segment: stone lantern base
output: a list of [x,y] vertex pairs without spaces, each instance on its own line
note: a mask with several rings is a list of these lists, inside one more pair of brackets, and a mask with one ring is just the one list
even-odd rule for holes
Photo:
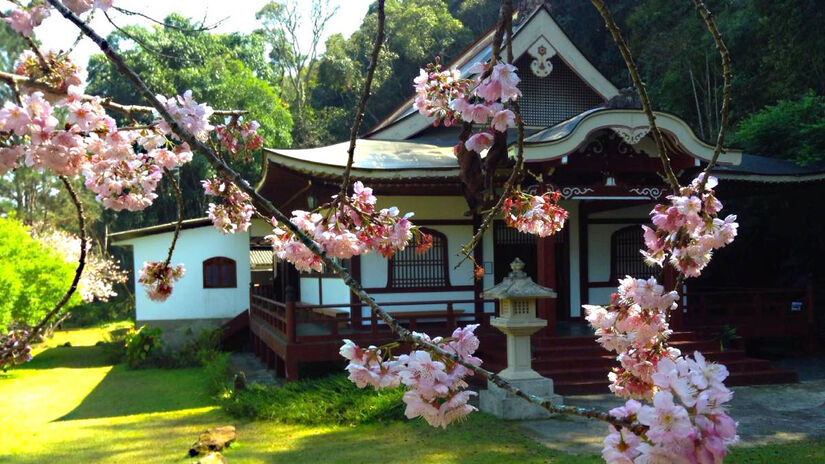
[[[550,417],[550,413],[536,405],[529,403],[523,399],[512,395],[491,382],[488,382],[488,389],[480,391],[479,398],[479,409],[483,412],[491,414],[499,418],[510,420],[531,419],[538,419]],[[527,393],[547,399],[553,404],[562,405],[563,401],[562,396],[555,394],[552,379],[541,377],[536,378],[516,380],[507,380],[514,386]]]

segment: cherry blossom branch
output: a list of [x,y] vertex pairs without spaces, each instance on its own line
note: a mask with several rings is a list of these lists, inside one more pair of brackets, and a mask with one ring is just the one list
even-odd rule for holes
[[[513,111],[517,125],[518,136],[516,158],[513,169],[504,185],[504,191],[494,206],[488,212],[480,225],[469,242],[462,247],[459,254],[464,255],[454,267],[455,270],[468,259],[474,260],[470,254],[480,241],[483,235],[500,213],[507,198],[511,195],[517,184],[521,182],[524,166],[524,123],[520,113],[518,102],[514,100],[512,104]],[[506,45],[508,56],[508,62],[513,62],[512,43],[513,28],[512,24],[513,6],[511,0],[503,0],[500,12],[499,27],[494,38],[492,49],[492,59],[496,60],[499,54],[504,32],[508,29],[508,40]],[[493,66],[489,66],[488,72],[492,71]]]
[[722,65],[723,89],[722,96],[721,119],[717,139],[712,158],[708,165],[704,171],[704,175],[698,191],[703,191],[710,173],[716,165],[718,158],[722,151],[728,122],[729,109],[730,103],[730,92],[732,72],[731,69],[731,61],[727,47],[719,31],[715,20],[712,13],[702,0],[693,0],[695,7],[704,21],[709,32],[713,37],[717,50],[720,54]]
[[118,53],[109,47],[107,41],[90,28],[57,0],[47,0],[53,7],[76,26],[97,45],[119,72],[130,81],[135,88],[151,105],[169,125],[173,132],[206,158],[209,163],[229,181],[248,194],[261,209],[271,215],[293,234],[343,280],[353,293],[379,317],[396,333],[401,341],[425,347],[429,350],[460,364],[508,392],[550,412],[592,418],[607,422],[616,426],[627,428],[635,433],[643,433],[645,426],[612,417],[608,413],[591,409],[554,405],[547,400],[527,393],[513,386],[498,375],[467,362],[453,354],[447,352],[405,328],[385,311],[339,263],[329,258],[320,247],[267,199],[261,195],[238,173],[221,160],[214,151],[188,131],[182,128],[136,73],[128,67]]
[[632,55],[609,9],[603,0],[591,0],[591,2],[600,13],[620,52],[628,69],[634,86],[638,91],[643,109],[647,117],[651,133],[657,146],[665,177],[674,192],[678,193],[680,186],[679,182],[671,166],[662,134],[655,121],[656,117],[653,112],[652,106],[644,83],[641,79]]
[[166,259],[164,263],[164,268],[168,268],[170,264],[177,240],[178,240],[183,220],[183,207],[181,190],[174,178],[172,173],[168,168],[164,168],[165,177],[169,182],[173,189],[176,201],[177,211],[177,221],[176,223],[172,241],[170,245]]
[[83,207],[66,176],[58,176],[67,190],[77,211],[77,216],[80,233],[80,253],[78,262],[72,282],[69,288],[58,303],[54,307],[31,331],[29,335],[29,340],[37,335],[46,325],[63,307],[69,300],[76,291],[86,263],[87,247],[87,239]]
[[[10,85],[20,84],[24,84],[29,87],[42,91],[46,94],[57,96],[65,96],[67,92],[60,92],[47,84],[23,75],[0,71],[0,81],[4,81]],[[114,102],[105,97],[101,102],[102,106],[130,117],[134,114],[153,114],[153,108],[148,106],[132,105],[121,104]],[[221,116],[230,116],[235,117],[247,114],[248,110],[215,110],[212,115]],[[81,99],[85,101],[90,101],[95,99],[96,97],[89,95],[82,95]]]
[[367,102],[370,96],[371,87],[378,61],[381,47],[384,41],[385,15],[384,0],[378,0],[377,5],[377,16],[378,20],[376,36],[364,85],[360,101],[351,130],[348,152],[348,161],[343,175],[340,193],[337,199],[342,200],[346,197],[350,179],[351,171],[354,159],[354,153],[359,130],[363,119]]

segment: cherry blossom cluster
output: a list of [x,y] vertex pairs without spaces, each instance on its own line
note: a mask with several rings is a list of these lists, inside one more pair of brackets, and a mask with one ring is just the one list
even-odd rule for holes
[[604,441],[602,456],[608,464],[643,463],[712,464],[721,463],[727,453],[727,446],[738,441],[736,422],[726,413],[725,406],[732,398],[732,393],[723,383],[728,374],[725,366],[706,361],[700,352],[695,352],[693,359],[679,356],[674,359],[664,358],[658,362],[651,376],[657,390],[652,399],[652,405],[645,405],[630,399],[624,406],[611,410],[610,414],[619,419],[624,419],[644,425],[648,429],[640,436],[624,428],[620,429],[610,426],[610,432]]
[[[193,99],[191,90],[187,90],[184,94],[169,98],[162,95],[156,95],[156,98],[163,104],[165,109],[180,126],[200,140],[206,140],[211,132],[214,128],[209,122],[209,118],[215,111],[208,105],[203,103],[199,103]],[[155,122],[164,135],[165,134],[177,139],[168,123],[164,119],[160,119]]]
[[[121,269],[118,262],[111,257],[98,253],[89,244],[84,269],[78,284],[78,292],[84,302],[101,301],[107,301],[111,297],[118,296],[114,289],[114,284],[127,282],[128,273]],[[67,263],[78,263],[80,250],[80,238],[73,234],[57,229],[52,229],[45,233],[34,234],[35,238],[60,254]],[[45,226],[38,229],[45,230]]]
[[161,302],[166,300],[171,295],[173,288],[173,284],[184,276],[185,270],[182,264],[175,266],[170,266],[163,262],[148,261],[143,263],[143,267],[139,272],[138,282],[144,287],[148,295],[151,300]]
[[48,70],[44,70],[40,57],[30,50],[24,50],[18,58],[15,64],[15,73],[29,77],[36,81],[47,84],[57,92],[66,93],[70,86],[81,86],[86,84],[87,73],[84,67],[75,63],[68,55],[59,53],[52,50],[42,53],[42,57],[48,66]]
[[737,233],[736,215],[729,215],[722,220],[718,216],[723,204],[715,197],[713,188],[719,183],[714,176],[709,176],[703,190],[699,191],[704,175],[700,175],[688,186],[682,188],[678,195],[668,196],[670,205],[657,205],[651,212],[652,222],[655,228],[644,226],[644,238],[647,249],[643,253],[647,262],[652,265],[662,266],[664,262],[668,262],[688,278],[698,276],[711,259],[712,251],[725,246],[733,241]]
[[[430,426],[446,428],[450,423],[463,418],[477,409],[468,403],[474,392],[467,390],[468,384],[464,379],[473,373],[467,368],[451,359],[425,349],[412,350],[409,354],[394,356],[387,350],[373,346],[362,348],[346,339],[339,353],[350,362],[346,368],[349,373],[349,379],[360,388],[371,386],[376,389],[394,388],[403,384],[407,391],[403,394],[403,400],[406,405],[405,416],[410,419],[422,416]],[[440,337],[431,340],[425,333],[416,335],[467,362],[477,366],[481,364],[481,360],[473,355],[479,346],[479,341],[474,332],[478,324],[456,329],[447,340]]]
[[[323,206],[312,212],[297,210],[292,213],[291,222],[310,237],[330,256],[341,259],[346,259],[374,250],[386,257],[391,257],[396,251],[404,249],[414,237],[418,252],[426,252],[432,245],[432,238],[415,227],[409,219],[413,213],[408,213],[402,216],[396,207],[377,210],[375,206],[377,201],[370,188],[364,186],[360,181],[354,183],[352,195],[342,199],[335,197],[331,203]],[[317,256],[293,234],[273,220],[273,234],[266,237],[273,242],[274,252],[278,258],[290,262],[300,271],[321,271],[323,267],[321,259]]]
[[[40,25],[44,19],[50,15],[51,7],[48,3],[43,0],[35,0],[30,2],[26,7],[18,7],[8,12],[3,19],[16,32],[26,37],[31,37],[34,28]],[[94,8],[98,8],[105,10],[112,7],[114,0],[63,0],[62,3],[73,12],[79,15],[84,13]]]
[[216,136],[221,145],[230,155],[234,156],[243,155],[244,160],[249,160],[249,152],[255,150],[260,149],[263,145],[263,137],[256,132],[260,126],[257,121],[249,121],[247,122],[238,122],[217,126],[215,129]]
[[213,178],[209,180],[203,180],[202,185],[207,195],[219,197],[223,200],[222,204],[209,203],[208,214],[215,228],[225,234],[231,234],[248,230],[255,209],[251,203],[250,196],[237,187],[234,183],[218,178]]
[[586,317],[598,336],[597,342],[606,349],[617,353],[621,367],[614,368],[609,375],[611,391],[622,397],[642,399],[651,399],[655,391],[652,375],[658,362],[662,359],[678,356],[678,351],[668,348],[665,343],[671,332],[667,322],[667,312],[675,308],[678,295],[675,291],[668,292],[652,277],[646,280],[633,278],[628,276],[620,281],[618,292],[612,296],[609,306],[585,305]]
[[26,330],[13,330],[4,335],[0,335],[0,370],[4,371],[16,365],[26,363],[32,359],[31,352],[31,348],[28,343],[30,333]]
[[423,116],[435,118],[434,125],[442,124],[450,126],[460,121],[483,125],[489,124],[489,129],[472,135],[465,143],[465,149],[479,153],[493,144],[494,131],[505,132],[516,124],[514,112],[504,107],[504,103],[518,98],[522,94],[517,87],[520,80],[513,65],[506,63],[477,63],[467,71],[478,76],[474,79],[464,79],[460,77],[461,73],[455,68],[448,70],[441,67],[439,58],[420,71],[420,75],[413,80],[416,93],[414,106]]
[[527,194],[516,189],[510,197],[506,198],[502,207],[502,213],[507,225],[525,233],[546,237],[553,235],[562,229],[568,216],[568,212],[557,204],[561,194],[555,190],[539,196]]

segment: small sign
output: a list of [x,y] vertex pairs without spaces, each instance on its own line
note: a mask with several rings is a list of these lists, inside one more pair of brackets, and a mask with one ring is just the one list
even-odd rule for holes
[[794,312],[798,312],[802,311],[803,306],[803,302],[791,302],[791,311]]

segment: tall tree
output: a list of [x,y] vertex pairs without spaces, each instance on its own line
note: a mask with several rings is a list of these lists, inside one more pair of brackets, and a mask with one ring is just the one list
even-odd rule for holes
[[[308,18],[304,18],[297,0],[286,0],[282,2],[268,2],[255,16],[264,26],[259,30],[260,35],[265,38],[271,49],[269,56],[273,65],[278,71],[285,98],[289,103],[294,122],[292,134],[295,146],[311,146],[317,144],[318,138],[315,115],[308,103],[308,98],[318,60],[320,41],[329,22],[338,10],[338,6],[331,5],[330,0],[311,0],[311,12]],[[309,25],[311,36],[309,44],[302,43],[301,31],[305,24]]]
[[[373,94],[367,109],[364,122],[365,129],[375,124],[412,92],[411,82],[421,66],[438,54],[446,63],[472,40],[472,34],[460,21],[452,16],[444,0],[388,0],[385,5],[387,38],[382,49],[376,73]],[[313,93],[313,106],[331,113],[336,120],[351,120],[357,98],[357,89],[361,88],[364,72],[367,67],[377,24],[375,5],[372,5],[361,27],[346,41],[340,36],[331,36],[327,42],[327,50],[318,67],[317,86]],[[349,135],[337,125],[330,131],[332,140],[343,140]]]
[[[164,20],[165,26],[155,26],[150,29],[136,26],[124,27],[108,36],[109,43],[121,52],[132,67],[145,76],[151,89],[159,94],[170,95],[181,94],[190,88],[199,100],[208,101],[216,108],[243,108],[249,111],[244,119],[260,121],[260,131],[269,144],[276,146],[290,146],[292,119],[286,103],[279,97],[279,89],[273,86],[274,71],[266,58],[266,43],[261,35],[215,34],[202,29],[200,25],[173,13]],[[88,92],[109,96],[123,103],[140,103],[140,99],[109,62],[101,54],[90,57]],[[139,213],[120,214],[106,210],[107,219],[116,230],[173,221],[175,217],[175,203],[171,190],[163,184],[158,191],[160,196],[152,207]],[[180,168],[177,176],[183,190],[189,192],[184,198],[185,217],[204,217],[208,202],[200,186],[200,180],[211,177],[213,172],[202,158],[196,157],[193,161]],[[259,176],[262,164],[261,153],[256,153],[252,158],[232,160],[233,164],[247,177],[254,180]]]

